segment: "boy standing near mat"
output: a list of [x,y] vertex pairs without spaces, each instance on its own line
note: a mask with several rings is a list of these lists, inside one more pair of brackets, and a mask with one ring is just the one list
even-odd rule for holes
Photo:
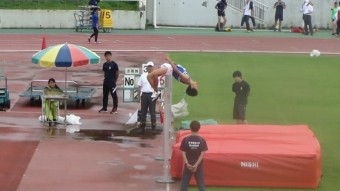
[[204,174],[203,158],[205,153],[208,149],[207,144],[204,138],[198,135],[198,132],[200,128],[200,123],[197,121],[192,121],[190,124],[191,134],[183,139],[180,146],[180,150],[182,151],[183,159],[184,163],[185,163],[183,171],[181,184],[180,191],[187,191],[191,177],[194,175],[199,191],[205,191]]
[[118,103],[118,99],[116,89],[116,83],[119,76],[119,69],[118,64],[114,61],[112,59],[112,54],[110,51],[106,51],[104,54],[106,61],[103,65],[102,69],[104,73],[103,90],[103,105],[99,112],[107,112],[108,101],[108,97],[109,93],[111,94],[113,102],[113,108],[111,112],[109,113],[117,113]]
[[246,116],[246,112],[247,100],[250,93],[250,87],[248,83],[244,80],[242,78],[242,74],[240,71],[236,71],[233,73],[233,77],[235,81],[233,85],[232,86],[232,90],[235,94],[234,104],[233,115],[233,119],[235,119],[237,124],[245,124],[247,123]]

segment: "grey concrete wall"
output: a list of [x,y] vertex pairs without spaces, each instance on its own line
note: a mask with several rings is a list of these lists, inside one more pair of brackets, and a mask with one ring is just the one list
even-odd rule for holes
[[[76,25],[74,16],[75,10],[13,10],[0,10],[0,28],[75,28]],[[119,29],[145,29],[145,24],[146,16],[145,12],[135,11],[121,11],[117,10],[112,12],[113,24],[112,28]]]
[[[157,3],[157,21],[158,25],[188,26],[206,26],[211,27],[215,25],[217,21],[217,14],[214,8],[218,0],[155,0]],[[314,24],[322,28],[326,28],[331,25],[330,16],[330,9],[333,4],[334,0],[311,0],[314,5],[314,11],[312,19]],[[302,23],[302,15],[299,10],[302,4],[303,0],[282,0],[288,5],[284,13],[284,21],[283,26],[287,27],[296,26],[300,26]],[[273,5],[277,0],[257,0],[257,1],[266,5],[270,8],[265,12],[265,20],[264,24],[270,27],[273,23],[275,12]],[[242,15],[243,14],[229,7],[227,7],[226,14],[228,21],[228,25],[239,26]],[[153,13],[153,0],[147,0],[147,18],[150,24],[152,23]]]

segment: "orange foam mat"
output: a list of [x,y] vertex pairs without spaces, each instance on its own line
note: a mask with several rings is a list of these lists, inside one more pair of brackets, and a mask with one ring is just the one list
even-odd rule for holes
[[[204,158],[206,186],[230,186],[253,187],[303,188],[317,188],[321,177],[321,155],[320,144],[312,131],[305,125],[286,126],[272,125],[208,125],[202,127],[199,134],[206,139],[208,146],[208,150]],[[179,149],[181,140],[191,132],[189,131],[180,131],[177,135],[171,159],[171,175],[175,178],[181,178],[183,163],[181,152]],[[190,184],[195,184],[193,178]]]

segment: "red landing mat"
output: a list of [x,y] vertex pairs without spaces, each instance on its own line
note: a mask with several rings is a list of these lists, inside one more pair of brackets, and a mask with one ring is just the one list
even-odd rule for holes
[[[313,133],[307,126],[303,125],[289,126],[267,125],[208,125],[201,128],[199,134],[206,139],[208,146],[208,150],[205,155],[204,160],[206,185],[211,186],[229,186],[252,187],[269,187],[292,188],[317,188],[321,177],[321,154],[320,145]],[[173,147],[173,152],[171,160],[171,175],[175,178],[180,178],[183,167],[182,155],[179,149],[182,139],[190,133],[190,131],[180,131],[177,135],[176,143]],[[196,184],[192,179],[190,184]]]

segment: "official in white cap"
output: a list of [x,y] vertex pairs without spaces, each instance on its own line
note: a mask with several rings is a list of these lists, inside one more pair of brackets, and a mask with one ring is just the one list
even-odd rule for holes
[[152,100],[153,89],[150,84],[147,78],[148,73],[152,72],[154,68],[154,63],[149,61],[146,65],[146,67],[147,73],[143,73],[140,77],[138,82],[140,99],[141,103],[140,127],[140,133],[143,134],[145,133],[146,122],[146,118],[148,110],[149,110],[151,118],[151,123],[152,133],[154,134],[157,132],[155,131],[156,125],[156,114],[155,110],[156,102]]

